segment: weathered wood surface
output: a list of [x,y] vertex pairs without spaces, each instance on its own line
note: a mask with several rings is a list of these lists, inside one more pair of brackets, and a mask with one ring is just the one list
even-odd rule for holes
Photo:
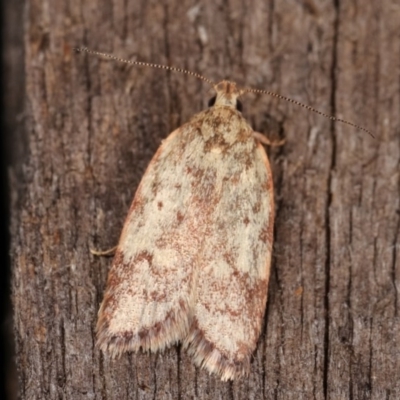
[[[24,146],[14,140],[16,158],[11,169],[12,217],[13,300],[20,398],[25,399],[325,399],[398,399],[400,395],[399,243],[400,81],[400,6],[397,0],[319,1],[205,1],[120,1],[30,0],[23,15],[26,106]],[[89,247],[109,248],[117,242],[131,199],[150,158],[167,134],[206,106],[210,93],[199,81],[185,76],[147,69],[133,68],[72,53],[77,44],[125,57],[180,66],[203,73],[214,80],[229,78],[239,84],[272,90],[367,127],[376,132],[377,140],[342,124],[336,124],[299,108],[267,97],[243,97],[244,114],[256,130],[268,134],[268,118],[272,115],[287,143],[281,148],[269,150],[275,180],[276,218],[274,258],[264,330],[253,360],[250,379],[226,384],[194,367],[184,351],[175,346],[162,354],[127,355],[112,362],[93,347],[96,318],[111,260],[91,257]]]

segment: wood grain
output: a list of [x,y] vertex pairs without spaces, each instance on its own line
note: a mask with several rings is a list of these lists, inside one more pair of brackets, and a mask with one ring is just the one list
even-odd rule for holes
[[[22,140],[11,137],[15,155],[10,171],[12,190],[12,242],[14,323],[20,399],[396,399],[400,397],[399,317],[400,235],[400,113],[400,7],[397,0],[269,1],[122,1],[30,0],[23,13],[24,57],[25,128]],[[285,147],[269,149],[275,184],[277,211],[273,265],[264,330],[252,363],[250,379],[227,384],[195,368],[184,351],[175,346],[162,354],[127,355],[113,362],[94,349],[94,328],[111,260],[91,257],[89,247],[105,248],[115,246],[134,192],[148,163],[163,138],[205,106],[212,93],[200,82],[189,77],[147,69],[133,68],[73,53],[72,47],[81,45],[127,58],[178,66],[197,71],[216,81],[227,77],[243,86],[272,90],[375,131],[376,140],[343,124],[337,124],[284,102],[253,94],[243,98],[244,114],[254,128],[270,137],[268,120],[273,119],[280,135],[286,139]]]

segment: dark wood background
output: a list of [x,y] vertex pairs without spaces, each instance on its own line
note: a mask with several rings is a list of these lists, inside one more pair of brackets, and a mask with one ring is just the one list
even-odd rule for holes
[[[400,204],[400,4],[398,0],[315,0],[249,1],[229,0],[197,1],[65,0],[20,0],[7,3],[14,20],[8,20],[7,30],[14,39],[6,44],[6,65],[10,83],[8,108],[10,152],[12,295],[19,397],[27,399],[400,399]],[[127,58],[174,65],[197,71],[216,81],[227,77],[241,85],[272,90],[373,130],[377,139],[342,124],[336,124],[298,107],[264,96],[244,96],[244,114],[255,129],[273,138],[286,137],[285,146],[268,150],[274,175],[277,216],[272,271],[264,329],[253,360],[249,379],[227,384],[195,368],[184,351],[176,346],[161,354],[133,354],[112,362],[93,347],[96,318],[112,259],[91,257],[88,247],[107,248],[116,244],[133,195],[148,162],[164,137],[206,106],[211,91],[194,78],[148,69],[134,68],[73,53],[73,47],[83,45]]]

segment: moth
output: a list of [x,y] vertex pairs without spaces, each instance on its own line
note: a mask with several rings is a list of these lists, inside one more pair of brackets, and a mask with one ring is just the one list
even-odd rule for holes
[[[215,102],[207,109],[193,116],[191,120],[171,133],[163,142],[151,161],[136,192],[125,222],[109,275],[97,322],[97,347],[115,358],[128,351],[160,351],[180,342],[198,366],[218,375],[224,382],[249,375],[251,358],[260,335],[266,307],[273,241],[274,209],[273,181],[269,161],[262,144],[269,144],[268,139],[251,128],[239,110],[238,97],[247,92],[272,93],[255,89],[239,90],[233,82],[223,81],[216,84],[197,74],[177,68],[124,60],[83,48],[78,50],[129,63],[173,70],[195,76],[213,85],[216,93]],[[312,110],[317,111],[289,99],[288,100]]]

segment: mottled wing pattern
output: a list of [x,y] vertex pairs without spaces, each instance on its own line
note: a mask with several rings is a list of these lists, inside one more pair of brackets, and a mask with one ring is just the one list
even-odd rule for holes
[[[213,131],[219,139],[212,144],[208,141],[209,153],[200,162],[199,169],[208,171],[207,176],[213,178],[207,182],[202,180],[198,190],[202,193],[207,193],[203,201],[208,203],[206,242],[202,245],[201,256],[198,260],[199,278],[197,284],[197,297],[193,323],[185,344],[194,357],[196,364],[218,374],[224,380],[237,378],[248,374],[250,365],[250,357],[256,346],[262,324],[266,302],[273,236],[273,195],[272,178],[267,157],[263,148],[251,138],[252,131],[237,112],[231,109],[222,111],[232,115],[224,115],[221,121],[230,121],[226,125],[222,123],[216,126],[214,121],[219,119],[214,115],[213,123],[207,124],[207,118],[201,130],[207,143],[208,130]],[[229,132],[229,139],[223,140],[225,132]],[[234,144],[227,141],[236,136]],[[208,187],[212,188],[208,194]]]
[[108,279],[105,295],[100,309],[97,327],[97,344],[103,350],[108,350],[112,356],[117,356],[126,351],[135,351],[140,349],[155,351],[162,349],[184,338],[188,332],[193,312],[196,292],[195,283],[197,276],[196,269],[198,254],[204,235],[198,220],[193,217],[193,200],[192,195],[196,177],[192,175],[182,180],[186,167],[186,159],[191,157],[196,149],[196,137],[200,137],[196,119],[173,132],[162,144],[153,158],[138,188],[127,218]]
[[253,137],[253,132],[239,112],[231,107],[214,107],[197,115],[188,123],[169,136],[155,155],[138,189],[123,230],[118,249],[110,274],[104,299],[99,312],[98,331],[98,345],[116,356],[127,350],[148,349],[154,351],[163,348],[182,340],[197,364],[219,374],[224,381],[248,374],[251,354],[255,348],[261,328],[266,301],[272,243],[273,215],[272,179],[266,154]]

